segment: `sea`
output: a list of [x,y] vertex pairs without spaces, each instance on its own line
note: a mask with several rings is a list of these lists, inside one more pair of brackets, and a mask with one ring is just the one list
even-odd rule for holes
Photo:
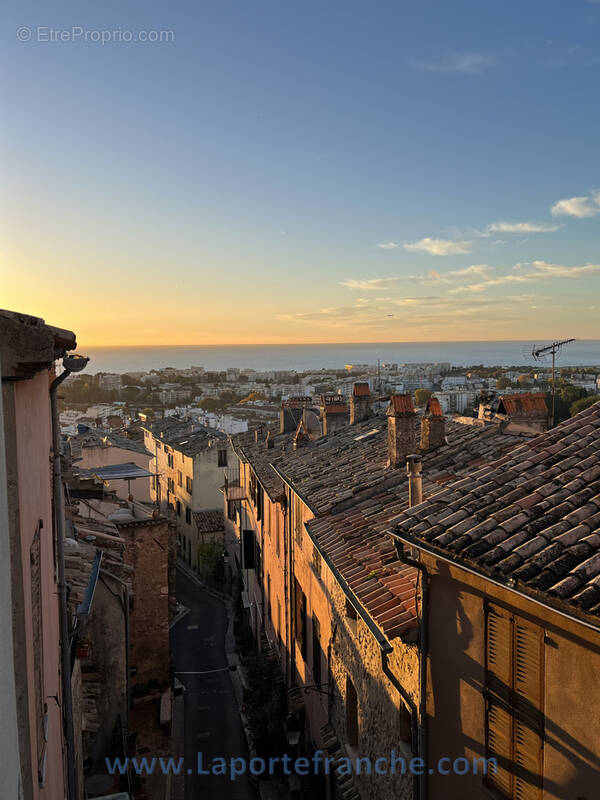
[[[369,364],[399,364],[449,362],[455,366],[543,366],[551,364],[551,360],[537,361],[531,354],[535,344],[530,341],[473,341],[446,342],[307,344],[195,346],[81,347],[78,352],[89,357],[88,373],[106,372],[125,373],[170,367],[181,369],[198,366],[210,371],[218,371],[233,367],[254,369],[258,371],[281,370],[310,371],[324,369],[343,369],[346,365]],[[578,340],[563,347],[557,359],[557,366],[600,366],[600,340]],[[548,342],[536,342],[535,347],[543,346]]]

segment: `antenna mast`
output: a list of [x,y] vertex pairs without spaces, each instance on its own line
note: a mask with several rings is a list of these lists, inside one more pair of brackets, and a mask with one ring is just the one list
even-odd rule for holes
[[548,355],[552,355],[552,405],[550,423],[550,427],[554,427],[555,413],[555,363],[556,357],[564,346],[575,341],[574,337],[569,339],[555,341],[548,345],[540,347],[533,346],[531,353],[532,357],[537,361],[541,361]]

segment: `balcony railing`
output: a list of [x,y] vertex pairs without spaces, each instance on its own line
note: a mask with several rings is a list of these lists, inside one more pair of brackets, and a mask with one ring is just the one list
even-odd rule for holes
[[224,475],[223,490],[226,500],[242,500],[246,498],[246,492],[245,487],[240,486],[240,479],[238,469],[224,469]]

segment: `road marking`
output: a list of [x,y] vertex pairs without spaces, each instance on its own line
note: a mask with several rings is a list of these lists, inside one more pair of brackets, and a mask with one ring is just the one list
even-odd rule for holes
[[187,626],[187,630],[198,630],[199,627],[198,624],[192,624]]

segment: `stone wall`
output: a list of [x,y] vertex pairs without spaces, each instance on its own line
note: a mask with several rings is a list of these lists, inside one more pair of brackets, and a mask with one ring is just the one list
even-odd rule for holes
[[[332,641],[330,667],[333,694],[330,721],[340,743],[350,757],[369,757],[373,763],[379,757],[389,758],[393,749],[409,762],[411,757],[410,742],[402,741],[406,736],[407,711],[398,691],[383,672],[381,648],[361,618],[349,620],[346,615],[346,596],[337,584],[332,592],[334,636]],[[397,775],[362,775],[354,777],[354,783],[362,798],[376,798],[380,800],[408,800],[412,795],[412,776],[400,774],[400,768]],[[418,671],[419,659],[417,647],[411,644],[404,644],[399,638],[392,640],[394,649],[388,658],[390,669],[415,703],[418,703]],[[352,681],[358,698],[358,746],[352,749],[348,744],[346,697],[347,676]]]
[[133,568],[132,581],[132,607],[130,613],[130,666],[134,672],[131,683],[132,687],[155,679],[161,685],[170,685],[169,611],[169,560],[171,527],[165,518],[153,520],[140,520],[118,523],[119,532],[125,541],[124,562]]

